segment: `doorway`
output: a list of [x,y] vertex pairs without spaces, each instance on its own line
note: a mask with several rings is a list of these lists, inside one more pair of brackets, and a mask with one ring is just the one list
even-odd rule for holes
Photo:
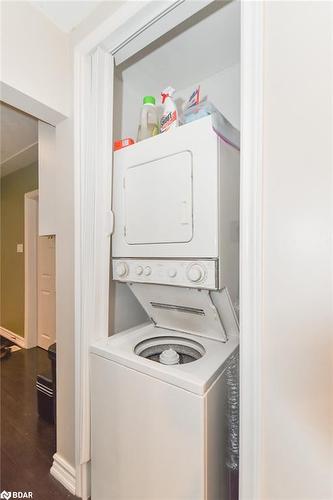
[[[38,119],[0,102],[1,132],[1,271],[0,331],[2,351],[1,362],[1,391],[2,417],[1,442],[7,460],[3,460],[1,474],[3,487],[15,490],[21,483],[23,491],[30,480],[23,472],[19,479],[11,467],[12,463],[22,471],[26,468],[26,463],[40,472],[45,470],[44,481],[49,481],[49,474],[56,443],[54,419],[55,415],[55,377],[53,371],[54,351],[48,352],[49,346],[55,342],[55,236],[38,236],[41,230],[40,221],[46,209],[39,202],[41,192],[45,195],[40,173],[41,147]],[[14,475],[16,484],[11,487],[11,479]]]

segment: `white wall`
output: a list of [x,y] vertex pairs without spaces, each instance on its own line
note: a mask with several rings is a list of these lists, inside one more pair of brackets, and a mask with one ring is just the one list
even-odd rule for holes
[[200,84],[201,99],[206,98],[215,105],[232,124],[235,127],[240,130],[240,64],[235,64],[220,72],[195,84],[188,88],[177,92],[177,97],[181,97],[185,101],[189,98],[196,86]]
[[[201,98],[206,98],[216,106],[233,125],[239,130],[240,128],[240,64],[235,64],[218,73],[198,82],[194,82],[191,86],[184,89],[177,89],[175,96],[179,111],[181,111],[183,103],[189,98],[195,88],[200,84]],[[116,94],[120,103],[115,110],[114,117],[116,138],[125,137],[131,137],[136,140],[139,121],[143,97],[142,93],[135,88],[135,81],[129,80],[126,76],[122,82],[121,75],[116,73]],[[156,92],[151,94],[155,96],[159,117],[164,109],[161,103],[160,93],[162,89],[162,83],[158,90],[154,84]],[[149,78],[147,78],[147,87],[151,92],[151,87],[149,87]]]
[[332,30],[332,4],[319,2],[267,2],[265,6],[264,71],[264,215],[263,264],[264,322],[262,359],[263,363],[262,399],[263,443],[262,500],[290,499],[295,500],[328,500],[333,498],[332,450],[333,436],[333,388],[332,251],[330,235],[332,228],[332,116],[332,66],[333,62],[332,45],[329,35]]
[[10,89],[14,89],[26,96],[56,111],[61,115],[68,116],[70,110],[71,92],[69,77],[71,60],[70,55],[70,39],[27,1],[3,1],[1,5],[1,81],[5,88],[5,94],[11,96]]

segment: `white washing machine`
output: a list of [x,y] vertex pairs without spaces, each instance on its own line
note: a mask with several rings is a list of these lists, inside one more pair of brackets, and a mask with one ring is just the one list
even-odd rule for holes
[[115,153],[114,194],[115,232],[112,239],[113,279],[127,284],[146,312],[150,322],[101,340],[91,345],[92,473],[92,500],[227,500],[226,462],[226,371],[231,360],[238,350],[238,325],[234,305],[238,292],[238,207],[239,151],[220,139],[212,129],[211,116]]
[[[200,297],[200,309],[195,295],[203,294],[195,290],[190,290],[194,300],[176,301],[181,310],[173,309],[169,302],[163,302],[171,309],[157,308],[152,323],[117,334],[91,346],[92,402],[92,500],[227,500],[226,443],[226,378],[224,374],[231,356],[238,349],[238,336],[229,335],[228,341],[224,343],[224,337],[215,338],[222,333],[215,309],[207,293],[205,298]],[[177,316],[188,324],[187,317],[193,315],[192,329],[196,333],[185,333],[174,328]],[[164,325],[170,311],[170,328],[160,327],[160,320]]]

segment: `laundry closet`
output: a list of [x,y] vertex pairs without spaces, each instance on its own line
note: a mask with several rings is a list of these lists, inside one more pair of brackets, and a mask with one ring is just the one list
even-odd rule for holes
[[[197,85],[200,85],[201,96],[215,105],[236,129],[240,130],[240,2],[223,2],[218,0],[213,2],[134,55],[115,66],[114,91],[113,140],[130,137],[136,140],[139,122],[139,117],[143,96],[152,95],[156,97],[156,103],[161,114],[162,108],[160,96],[162,90],[170,83],[176,90],[175,98],[179,108],[188,98]],[[111,295],[110,309],[113,313],[111,319],[111,332],[116,333],[141,322],[145,317],[143,312],[125,286],[117,282],[112,284],[115,288],[115,295]],[[120,54],[120,60],[124,57]]]
[[[114,152],[112,172],[112,209],[114,220],[111,243],[109,318],[109,338],[93,341],[90,347],[91,371],[91,432],[92,500],[112,500],[144,498],[148,500],[236,500],[238,496],[238,435],[239,270],[240,92],[240,3],[215,1],[205,5],[170,29],[135,51],[122,47],[115,55],[113,86],[113,141],[126,138],[136,139],[143,96],[155,96],[159,115],[163,112],[159,95],[168,84],[176,89],[175,100],[179,112],[194,90],[200,85],[201,99],[213,104],[217,111]],[[146,31],[159,29],[152,24]]]

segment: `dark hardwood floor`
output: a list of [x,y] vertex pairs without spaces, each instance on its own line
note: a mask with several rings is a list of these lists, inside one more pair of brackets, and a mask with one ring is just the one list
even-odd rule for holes
[[1,360],[0,368],[1,372],[1,479],[0,490],[33,492],[33,500],[57,500],[78,498],[72,495],[57,481],[49,473],[52,463],[52,457],[55,451],[54,426],[39,418],[37,411],[36,375],[50,373],[51,367],[47,352],[39,348],[23,350],[12,353],[9,358]]

